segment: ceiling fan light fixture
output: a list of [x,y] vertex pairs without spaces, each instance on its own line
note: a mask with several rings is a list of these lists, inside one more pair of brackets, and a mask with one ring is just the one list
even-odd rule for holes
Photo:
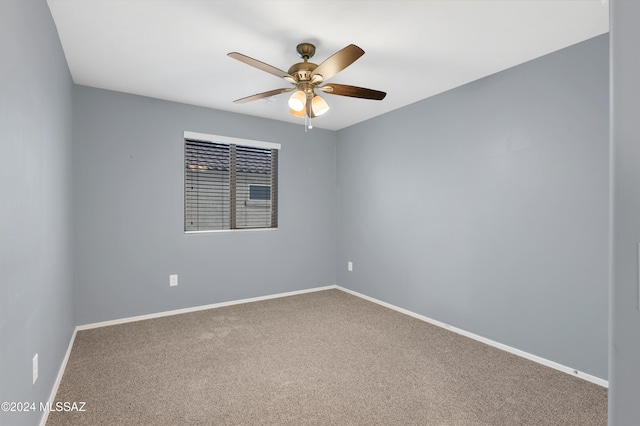
[[300,118],[304,118],[305,114],[305,111],[296,111],[292,109],[290,109],[289,112],[290,114]]
[[329,110],[329,106],[326,102],[321,96],[317,95],[315,95],[312,100],[312,104],[311,104],[313,112],[315,116],[319,116],[324,114],[325,113]]
[[293,93],[289,99],[288,104],[291,109],[292,110],[297,112],[305,110],[306,100],[306,95],[303,91],[299,90]]

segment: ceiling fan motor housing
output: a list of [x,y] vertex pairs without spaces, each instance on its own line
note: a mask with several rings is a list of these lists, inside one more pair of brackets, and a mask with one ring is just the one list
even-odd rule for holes
[[295,77],[297,81],[302,82],[311,80],[311,76],[312,72],[316,69],[318,65],[310,62],[303,62],[292,65],[289,69],[287,73]]
[[318,65],[307,61],[315,54],[315,46],[310,43],[302,43],[297,45],[296,49],[300,57],[303,58],[304,62],[296,63],[289,68],[288,73],[295,78],[299,83],[310,82],[312,73],[318,66]]

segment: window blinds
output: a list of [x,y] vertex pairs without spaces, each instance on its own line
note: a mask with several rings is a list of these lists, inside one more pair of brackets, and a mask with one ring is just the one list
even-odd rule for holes
[[185,231],[204,231],[234,229],[277,228],[278,149],[185,138]]

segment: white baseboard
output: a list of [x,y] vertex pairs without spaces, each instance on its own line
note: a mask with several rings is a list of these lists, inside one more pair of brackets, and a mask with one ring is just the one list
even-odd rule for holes
[[608,388],[608,381],[549,360],[509,346],[455,327],[393,305],[340,286],[335,286],[337,289],[361,298],[394,310],[448,330],[486,344],[519,356],[557,370],[596,384]]
[[[73,331],[68,347],[61,365],[49,398],[49,406],[53,406],[57,392],[63,376],[70,356],[77,332],[77,326]],[[45,426],[48,419],[49,411],[45,410],[42,417],[40,422],[40,426]]]
[[81,325],[76,327],[77,330],[84,330],[132,322],[162,317],[187,313],[216,308],[260,301],[320,291],[328,290],[338,288],[334,285],[313,288],[269,295],[257,297],[217,303],[193,307],[155,313],[119,319]]

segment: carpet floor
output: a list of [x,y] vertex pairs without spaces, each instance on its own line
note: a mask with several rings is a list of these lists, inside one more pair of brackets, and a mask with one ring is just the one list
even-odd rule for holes
[[81,331],[78,332],[55,400],[61,402],[86,402],[83,412],[50,412],[46,426],[101,425],[342,425],[581,425],[607,425],[607,389],[337,290],[329,290]]

